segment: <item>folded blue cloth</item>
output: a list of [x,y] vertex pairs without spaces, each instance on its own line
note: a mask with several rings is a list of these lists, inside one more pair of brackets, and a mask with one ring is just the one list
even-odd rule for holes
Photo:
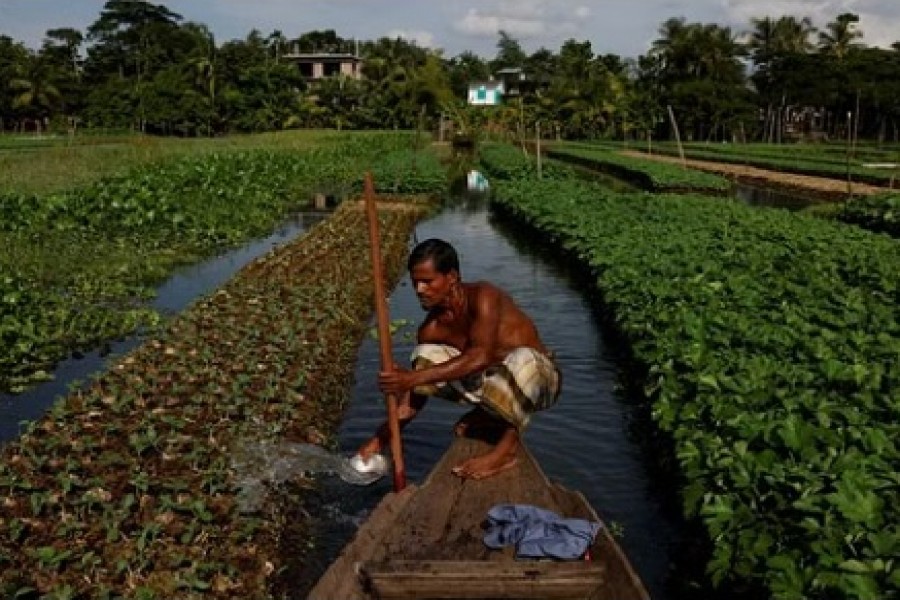
[[538,558],[577,559],[582,557],[590,546],[601,525],[584,519],[563,518],[553,512],[532,505],[516,504],[499,504],[489,510],[487,519],[488,525],[484,538],[485,546],[496,549],[515,544],[517,558]]

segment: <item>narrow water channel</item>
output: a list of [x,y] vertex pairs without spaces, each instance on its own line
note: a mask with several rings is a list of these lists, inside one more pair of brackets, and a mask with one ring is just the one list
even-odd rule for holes
[[[608,525],[624,532],[620,542],[655,599],[666,599],[665,583],[672,546],[678,534],[677,526],[666,517],[660,500],[654,496],[639,446],[629,437],[630,409],[617,391],[617,365],[592,308],[586,288],[535,238],[518,231],[491,211],[485,199],[472,199],[448,205],[439,215],[419,225],[415,237],[419,240],[437,236],[450,242],[459,250],[463,280],[489,280],[506,289],[534,320],[546,344],[556,352],[563,374],[564,388],[558,405],[535,416],[523,439],[550,478],[582,492]],[[383,402],[375,384],[380,358],[377,340],[367,339],[360,348],[353,394],[340,431],[341,450],[349,455],[369,437],[385,416]],[[409,481],[421,482],[452,441],[450,428],[466,408],[433,398],[416,420],[404,430],[404,453]],[[322,571],[338,553],[365,515],[392,486],[386,477],[369,488],[353,488],[334,479],[325,481],[324,502],[335,518],[319,536],[331,542],[316,558]],[[413,344],[414,329],[424,315],[405,276],[390,298],[390,319],[410,322],[394,339],[394,358],[405,363]]]
[[[197,264],[180,268],[158,287],[151,306],[165,316],[176,315],[197,299],[216,290],[246,264],[277,246],[288,242],[328,215],[330,210],[307,210],[296,213],[275,228],[270,235],[247,243]],[[0,394],[0,446],[17,437],[25,424],[40,418],[56,399],[68,393],[71,386],[87,381],[104,370],[110,361],[131,351],[144,340],[141,336],[136,335],[110,343],[106,349],[88,352],[79,358],[71,358],[61,361],[52,372],[53,380],[37,384],[21,394]]]
[[[823,203],[814,198],[780,190],[755,186],[735,181],[732,186],[730,197],[740,200],[748,205],[763,208],[779,208],[791,211],[798,211],[810,206]],[[556,159],[550,159],[571,168],[581,177],[594,181],[615,192],[621,193],[640,192],[641,188],[623,179],[599,170]]]
[[776,190],[752,186],[735,182],[734,187],[734,196],[751,206],[774,208],[781,208],[790,211],[798,211],[810,206],[823,203],[812,198]]

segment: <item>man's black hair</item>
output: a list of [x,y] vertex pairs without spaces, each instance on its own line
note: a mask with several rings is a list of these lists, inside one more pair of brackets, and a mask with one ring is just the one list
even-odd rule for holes
[[442,274],[446,274],[453,270],[460,272],[458,255],[452,245],[442,239],[432,238],[421,242],[413,249],[408,258],[407,267],[410,271],[418,264],[426,261],[431,260],[435,269]]

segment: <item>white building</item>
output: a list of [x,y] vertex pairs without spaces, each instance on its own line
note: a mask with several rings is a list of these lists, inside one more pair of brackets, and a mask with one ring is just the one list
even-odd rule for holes
[[468,104],[472,105],[495,106],[501,104],[504,91],[504,86],[502,82],[498,81],[489,81],[485,82],[474,82],[469,84],[468,89]]

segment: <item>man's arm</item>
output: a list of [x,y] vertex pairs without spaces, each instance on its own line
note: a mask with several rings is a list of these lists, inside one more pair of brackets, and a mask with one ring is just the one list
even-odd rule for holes
[[[405,393],[398,403],[398,417],[400,428],[404,428],[416,415],[424,406],[428,398],[417,394]],[[390,438],[390,429],[388,421],[384,421],[377,429],[375,435],[359,448],[358,453],[364,460],[368,460],[370,456],[389,446]]]
[[[491,287],[482,287],[476,297],[472,321],[468,334],[468,344],[461,354],[447,361],[418,370],[410,371],[398,370],[379,373],[380,388],[387,393],[400,393],[422,385],[459,379],[471,374],[482,371],[492,364],[498,341],[501,297],[498,291]],[[441,341],[428,339],[427,334],[420,336],[420,342]]]

